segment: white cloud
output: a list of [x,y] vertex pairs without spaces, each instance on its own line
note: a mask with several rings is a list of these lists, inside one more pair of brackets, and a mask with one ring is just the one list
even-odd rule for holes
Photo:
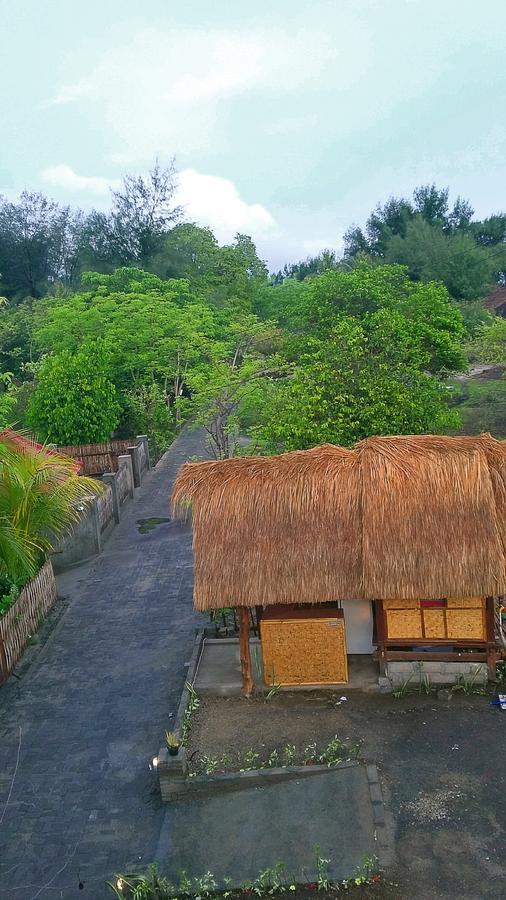
[[110,195],[110,189],[118,187],[121,182],[117,179],[108,179],[104,177],[96,176],[85,176],[77,174],[72,167],[66,164],[61,164],[44,169],[41,174],[42,178],[51,185],[72,192],[84,192],[93,194],[101,197]]
[[220,242],[228,241],[239,231],[257,236],[275,232],[275,222],[271,214],[263,205],[256,203],[247,203],[240,195],[234,183],[230,180],[222,177],[203,174],[193,169],[186,169],[179,174],[178,202],[184,206],[186,217],[200,224],[210,226]]
[[279,31],[258,29],[251,31],[205,31],[175,29],[170,31],[144,29],[123,45],[107,51],[88,72],[74,82],[61,87],[49,103],[55,105],[88,103],[96,106],[114,140],[112,153],[130,161],[152,158],[154,154],[186,153],[201,149],[211,137],[216,141],[216,123],[223,102],[245,92],[269,89],[280,93],[296,91],[321,75],[327,62],[336,52],[328,35],[323,32],[298,32],[294,35]]

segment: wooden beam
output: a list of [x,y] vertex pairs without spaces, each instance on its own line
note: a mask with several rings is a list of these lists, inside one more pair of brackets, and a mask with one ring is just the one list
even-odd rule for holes
[[249,610],[247,606],[239,606],[239,630],[240,652],[241,667],[243,690],[244,694],[247,698],[251,697],[253,689],[253,683],[250,646],[249,640],[250,628]]
[[[407,661],[411,660],[423,662],[424,661],[448,661],[485,662],[488,658],[485,648],[481,651],[472,653],[464,651],[460,652],[423,652],[402,651],[386,648],[385,653],[385,659],[395,661]],[[380,654],[378,650],[377,658],[380,660]]]

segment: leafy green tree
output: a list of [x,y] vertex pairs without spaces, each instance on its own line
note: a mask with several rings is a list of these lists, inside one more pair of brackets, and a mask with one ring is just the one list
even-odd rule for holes
[[474,299],[485,295],[493,282],[498,263],[498,257],[487,249],[476,244],[472,237],[465,233],[446,234],[439,225],[430,225],[425,219],[418,215],[408,223],[404,236],[396,235],[389,240],[385,255],[386,261],[407,266],[410,277],[418,281],[443,281],[452,297],[458,300]]
[[458,299],[472,299],[484,296],[490,285],[501,278],[506,269],[506,216],[500,213],[482,222],[471,221],[475,211],[467,200],[458,196],[452,208],[448,204],[448,189],[439,189],[434,183],[415,188],[412,199],[391,197],[384,205],[379,204],[368,218],[364,230],[353,224],[344,235],[345,259],[359,259],[364,256],[379,260],[407,265],[412,278],[423,280],[442,280],[452,296]]
[[125,393],[125,425],[127,434],[147,433],[150,438],[152,453],[156,460],[167,448],[175,433],[175,421],[171,411],[171,401],[174,402],[173,397],[165,392],[155,380],[148,384],[141,384]]
[[5,372],[0,374],[0,428],[4,428],[8,425],[12,425],[13,412],[16,405],[17,393],[15,384],[13,382],[13,373]]
[[506,319],[497,316],[488,324],[484,324],[478,327],[475,332],[474,338],[469,347],[470,352],[473,357],[481,362],[496,364],[506,366]]
[[218,325],[215,313],[192,295],[185,280],[163,281],[156,276],[138,269],[122,268],[111,275],[90,273],[83,277],[84,284],[89,290],[66,298],[46,300],[40,310],[34,337],[40,351],[49,352],[56,346],[74,352],[86,342],[102,339],[109,355],[111,377],[119,391],[130,390],[136,385],[150,383],[154,378],[169,389],[172,383],[176,397],[186,370],[206,353],[206,346],[216,333]]
[[236,455],[239,450],[239,438],[245,427],[257,421],[263,407],[270,380],[287,373],[287,363],[280,354],[280,335],[278,329],[270,322],[261,322],[252,314],[243,314],[230,320],[226,329],[224,345],[210,364],[190,373],[188,379],[193,395],[192,409],[195,425],[203,426],[209,437],[211,448],[216,458],[225,458]]
[[292,278],[302,281],[308,277],[321,274],[326,271],[342,267],[342,263],[335,251],[326,249],[314,257],[308,257],[303,261],[292,264],[286,264],[283,269],[274,275],[271,280],[272,285],[280,285],[285,279]]
[[247,309],[251,308],[252,299],[258,286],[268,282],[266,265],[259,259],[254,243],[248,235],[237,234],[231,245],[219,246],[211,230],[189,223],[184,223],[175,227],[164,239],[158,252],[149,265],[150,270],[163,277],[187,279],[191,290],[198,294],[209,304],[223,308],[230,303],[239,302]]
[[84,231],[82,253],[83,261],[95,267],[100,264],[107,270],[126,265],[147,265],[160,248],[161,239],[181,220],[182,208],[174,203],[177,186],[177,180],[174,159],[164,168],[157,161],[146,176],[127,175],[123,179],[121,188],[112,192],[112,207],[110,213],[93,212],[88,218]]
[[16,305],[11,301],[0,309],[0,372],[10,372],[17,378],[23,378],[23,374],[26,364],[37,358],[37,354],[33,345],[32,332],[34,321],[33,300],[29,299]]
[[494,319],[494,314],[484,307],[482,299],[474,301],[462,301],[457,304],[462,317],[468,338],[470,339],[474,337],[478,328],[482,325],[490,324]]
[[[349,444],[371,434],[437,432],[456,426],[459,417],[448,407],[448,391],[440,378],[447,372],[465,369],[466,361],[460,345],[465,331],[459,311],[450,301],[445,288],[437,284],[416,284],[410,281],[402,267],[361,265],[351,272],[328,272],[305,283],[295,297],[300,308],[292,320],[298,326],[288,343],[289,358],[293,367],[290,377],[271,381],[263,421],[251,432],[270,451],[308,447],[326,441]],[[284,286],[272,289],[274,293],[284,290]]]
[[45,440],[62,445],[100,442],[108,439],[119,422],[119,406],[114,385],[108,377],[108,359],[103,347],[99,342],[93,346],[84,346],[74,355],[67,350],[45,357],[38,367],[35,390],[30,400],[27,419],[37,435]]
[[71,285],[76,279],[83,217],[79,211],[74,212],[67,206],[62,206],[38,193],[32,193],[24,191],[17,202],[11,202],[0,196],[0,272],[2,292],[10,299],[17,301],[28,296],[36,298],[44,296],[52,285],[59,280]]

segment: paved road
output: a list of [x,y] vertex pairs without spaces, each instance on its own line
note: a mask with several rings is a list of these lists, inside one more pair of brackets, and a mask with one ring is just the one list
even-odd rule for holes
[[[21,667],[21,680],[11,679],[0,691],[0,897],[17,900],[90,898],[96,900],[113,895],[104,886],[106,878],[132,864],[142,868],[154,858],[163,815],[148,763],[159,748],[169,712],[176,710],[199,616],[191,610],[192,564],[190,527],[175,523],[160,524],[147,534],[139,534],[137,519],[168,516],[167,500],[175,473],[186,458],[203,453],[201,434],[189,432],[182,435],[148,476],[97,560],[62,577],[59,592],[68,595],[69,605],[28,667]],[[18,770],[9,796],[21,734]]]

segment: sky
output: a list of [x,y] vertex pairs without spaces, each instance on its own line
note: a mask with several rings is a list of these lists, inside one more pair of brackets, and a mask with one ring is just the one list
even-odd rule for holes
[[0,0],[0,122],[0,192],[12,199],[23,190],[39,190],[59,201],[84,208],[108,208],[110,193],[125,173],[145,173],[157,157],[163,164],[175,156],[179,177],[178,197],[189,220],[211,226],[220,242],[229,242],[237,231],[251,234],[272,270],[326,248],[341,249],[343,234],[351,223],[363,224],[372,208],[392,195],[409,195],[417,185],[430,182],[449,187],[452,200],[458,195],[469,198],[480,218],[506,208],[506,53],[506,0],[254,0],[143,0]]

